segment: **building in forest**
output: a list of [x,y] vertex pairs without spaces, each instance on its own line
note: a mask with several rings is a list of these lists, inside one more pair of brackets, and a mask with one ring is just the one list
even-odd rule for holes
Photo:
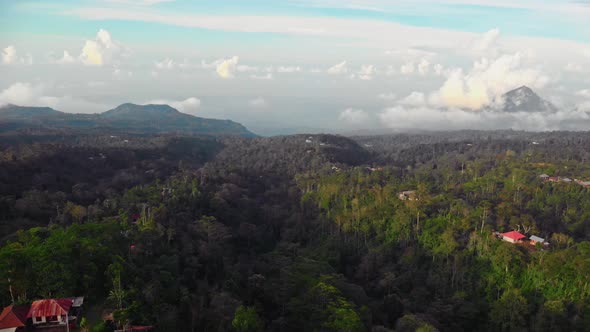
[[34,301],[31,306],[26,317],[31,319],[34,327],[42,327],[63,326],[65,330],[69,330],[70,326],[76,326],[78,317],[80,313],[84,298],[82,297],[78,297],[74,298],[45,299]]
[[16,332],[25,331],[26,329],[27,314],[31,306],[25,305],[11,305],[4,308],[0,315],[0,332]]
[[500,234],[503,240],[507,242],[514,243],[518,243],[522,241],[522,240],[526,238],[526,236],[517,231],[513,231],[509,232],[503,233]]
[[533,235],[529,238],[531,246],[532,245],[540,244],[543,245],[547,245],[548,243],[543,238]]

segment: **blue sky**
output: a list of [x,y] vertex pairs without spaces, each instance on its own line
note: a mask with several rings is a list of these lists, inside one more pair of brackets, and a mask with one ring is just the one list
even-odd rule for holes
[[[523,84],[529,85],[548,99],[567,110],[590,109],[590,85],[587,78],[590,70],[590,4],[581,1],[433,0],[394,1],[376,0],[209,1],[157,0],[84,0],[80,1],[0,1],[0,47],[2,58],[0,81],[0,103],[48,104],[69,112],[99,112],[127,101],[142,103],[156,101],[173,103],[187,112],[202,116],[232,118],[250,125],[272,128],[289,126],[336,130],[355,130],[361,128],[393,128],[421,124],[420,116],[438,115],[450,127],[473,126],[471,114],[447,113],[450,108],[473,111],[490,103],[507,90]],[[550,128],[550,119],[526,120],[501,118],[497,126]],[[567,115],[585,117],[586,112]]]

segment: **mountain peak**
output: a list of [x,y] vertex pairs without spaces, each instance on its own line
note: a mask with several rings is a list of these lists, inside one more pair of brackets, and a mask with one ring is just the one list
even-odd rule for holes
[[125,103],[120,105],[115,108],[105,112],[102,115],[106,117],[137,116],[152,116],[172,114],[176,114],[181,113],[175,109],[168,105],[162,104],[153,104],[141,105],[130,103]]
[[504,112],[554,112],[558,110],[554,105],[540,97],[529,87],[524,85],[520,87],[507,92],[501,97],[500,110]]

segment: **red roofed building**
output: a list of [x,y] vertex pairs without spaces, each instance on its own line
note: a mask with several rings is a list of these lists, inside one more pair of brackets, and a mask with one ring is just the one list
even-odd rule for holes
[[47,299],[34,301],[27,315],[27,318],[31,318],[33,325],[62,325],[66,326],[66,323],[69,319],[69,312],[74,300],[70,298],[65,298],[61,299]]
[[26,326],[27,314],[29,310],[29,306],[22,305],[18,306],[11,305],[4,308],[0,316],[0,332],[7,332],[24,331]]
[[517,243],[521,241],[522,239],[526,238],[526,236],[517,231],[512,231],[510,232],[502,233],[501,235],[503,240],[512,243]]

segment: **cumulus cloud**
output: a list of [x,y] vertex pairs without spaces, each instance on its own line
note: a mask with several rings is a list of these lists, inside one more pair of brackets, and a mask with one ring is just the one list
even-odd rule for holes
[[396,129],[456,130],[465,129],[485,130],[506,129],[540,131],[547,131],[563,129],[578,130],[587,128],[590,123],[590,115],[582,110],[578,111],[547,113],[532,113],[528,112],[504,113],[490,111],[476,112],[458,109],[448,109],[442,110],[424,106],[416,107],[396,106],[382,111],[378,116],[383,126],[387,128]]
[[435,64],[433,68],[435,74],[439,76],[444,74],[444,69],[443,65],[439,64]]
[[6,47],[0,53],[1,59],[1,63],[6,65],[19,64],[32,64],[32,57],[29,53],[24,57],[19,57],[17,53],[17,51],[15,47],[11,45]]
[[500,36],[500,30],[497,28],[489,30],[485,33],[479,38],[474,41],[472,47],[474,51],[483,52],[494,50],[497,42]]
[[413,74],[415,71],[415,64],[412,62],[408,62],[400,67],[400,72],[405,75]]
[[357,125],[366,123],[369,119],[369,114],[365,111],[361,109],[348,108],[340,113],[338,118],[339,120],[351,125]]
[[34,84],[27,82],[17,82],[0,92],[0,104],[13,104],[25,106],[47,106],[61,111],[73,113],[99,113],[109,108],[102,104],[96,103],[80,98],[68,95],[59,95],[51,92],[53,86],[42,84]]
[[448,78],[439,90],[431,96],[431,102],[440,106],[474,109],[478,109],[491,103],[495,98],[512,89],[524,85],[534,88],[543,88],[550,79],[538,69],[524,67],[524,57],[520,52],[512,55],[505,55],[493,60],[486,58],[475,62],[471,70],[466,73],[461,69],[452,70]]
[[5,64],[11,64],[15,63],[17,59],[16,48],[13,46],[9,46],[5,48],[4,48],[1,55],[2,55],[2,63]]
[[234,77],[234,73],[235,73],[239,58],[238,56],[233,56],[232,58],[226,59],[220,62],[216,65],[216,71],[219,77],[223,78],[224,79],[230,79]]
[[201,103],[200,99],[194,97],[190,97],[183,100],[176,101],[178,100],[165,100],[167,99],[152,100],[146,104],[156,104],[160,105],[165,104],[170,106],[174,108],[183,113],[194,115],[198,113]]
[[374,65],[362,65],[360,70],[358,73],[358,75],[359,79],[364,80],[372,80],[373,77],[376,73],[376,69]]
[[301,67],[297,66],[280,66],[277,68],[277,72],[280,73],[294,73],[299,72],[301,71]]
[[175,68],[177,64],[176,65],[175,61],[169,58],[166,58],[159,61],[156,61],[154,64],[156,68],[156,69],[160,70],[167,69],[171,69]]
[[331,67],[327,70],[327,73],[332,74],[342,74],[347,73],[348,70],[346,61],[343,61]]
[[431,63],[426,59],[422,59],[420,63],[418,64],[417,69],[418,67],[418,71],[421,75],[425,75],[429,73]]
[[123,51],[123,48],[121,44],[113,40],[111,34],[107,30],[101,29],[97,32],[95,39],[86,41],[79,58],[84,65],[94,65],[99,66],[110,63],[117,60],[118,57],[122,55]]
[[590,89],[583,89],[576,92],[576,95],[581,97],[588,98],[590,99]]
[[425,105],[426,103],[426,97],[424,93],[418,92],[412,92],[411,94],[402,99],[398,101],[398,103],[403,105],[418,106]]
[[59,64],[68,64],[75,63],[76,61],[75,57],[74,57],[68,53],[70,52],[64,50],[63,53],[62,57],[56,60],[55,62]]
[[252,108],[259,109],[263,109],[268,107],[268,103],[265,99],[261,97],[257,97],[248,101],[248,105]]

